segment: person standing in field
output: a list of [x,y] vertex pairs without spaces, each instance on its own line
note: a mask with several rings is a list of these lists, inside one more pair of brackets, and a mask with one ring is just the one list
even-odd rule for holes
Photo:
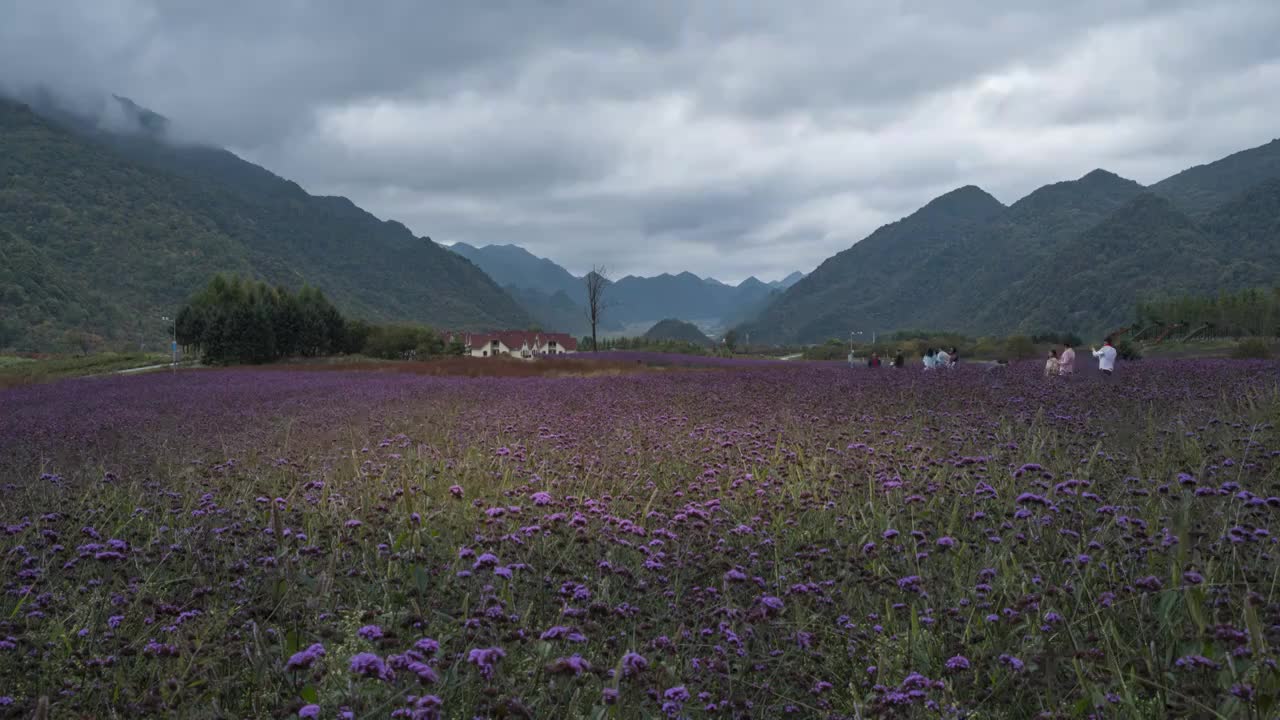
[[932,370],[935,366],[935,357],[933,348],[927,348],[922,359],[925,370]]
[[1061,364],[1056,350],[1051,349],[1045,366],[1044,373],[1044,377],[1052,377],[1060,373]]
[[897,350],[895,355],[892,361],[892,366],[897,369],[902,369],[905,365],[905,360],[903,352],[901,350]]
[[935,356],[935,367],[942,369],[950,367],[951,358],[945,350],[939,349]]
[[950,359],[950,367],[954,368],[958,365],[959,357],[958,350],[956,346],[952,346],[949,353]]
[[1117,356],[1117,352],[1113,344],[1112,338],[1109,335],[1104,341],[1103,347],[1099,349],[1091,349],[1093,356],[1098,359],[1098,366],[1100,371],[1107,376],[1111,376],[1114,370],[1115,362]]
[[1069,342],[1064,342],[1062,351],[1059,357],[1059,373],[1064,376],[1071,376],[1074,372],[1074,367],[1075,355],[1074,350]]
[[872,352],[872,353],[868,361],[868,368],[881,368],[881,360],[876,352]]

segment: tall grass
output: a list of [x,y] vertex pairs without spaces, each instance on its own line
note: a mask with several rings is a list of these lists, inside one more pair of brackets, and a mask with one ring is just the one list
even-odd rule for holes
[[[1280,612],[1276,543],[1280,477],[1276,364],[1152,364],[1112,382],[1043,383],[1032,366],[992,374],[850,373],[837,368],[768,366],[715,373],[681,372],[593,378],[440,378],[382,374],[224,371],[65,383],[0,393],[13,412],[0,422],[3,598],[0,602],[0,715],[29,716],[44,697],[54,717],[283,717],[318,709],[322,717],[703,717],[1275,717],[1280,678],[1275,668]],[[473,652],[500,647],[501,659]]]

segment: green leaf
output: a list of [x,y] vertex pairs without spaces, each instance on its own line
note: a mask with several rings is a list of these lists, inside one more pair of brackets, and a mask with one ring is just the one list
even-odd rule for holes
[[285,636],[285,651],[286,655],[291,655],[301,649],[302,643],[299,633],[295,630],[289,630]]

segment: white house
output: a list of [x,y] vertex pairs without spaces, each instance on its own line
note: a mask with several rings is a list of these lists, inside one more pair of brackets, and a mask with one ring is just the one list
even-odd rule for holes
[[495,357],[504,355],[526,359],[544,356],[571,354],[577,351],[577,340],[566,333],[551,333],[527,331],[500,331],[487,333],[460,333],[453,336],[461,336],[463,343],[471,357]]

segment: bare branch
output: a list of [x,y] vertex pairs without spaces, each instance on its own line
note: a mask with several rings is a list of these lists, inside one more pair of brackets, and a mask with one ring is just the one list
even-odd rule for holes
[[587,319],[591,327],[592,352],[598,351],[597,329],[606,305],[604,295],[609,282],[607,269],[603,266],[593,266],[591,272],[586,275],[585,280],[587,292]]

